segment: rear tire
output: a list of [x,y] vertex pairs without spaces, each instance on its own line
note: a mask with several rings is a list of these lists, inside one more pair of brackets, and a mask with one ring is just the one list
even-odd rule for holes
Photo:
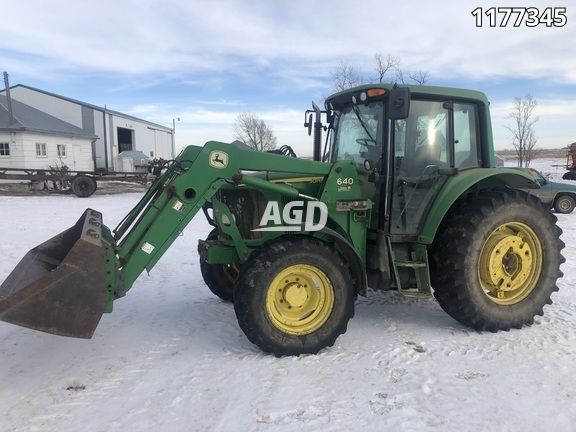
[[526,324],[531,324],[535,315],[542,315],[544,305],[551,304],[551,294],[557,290],[556,281],[562,274],[558,267],[565,261],[561,254],[564,244],[560,239],[561,229],[556,226],[556,217],[542,206],[536,198],[520,191],[498,190],[482,192],[461,203],[448,214],[441,226],[432,251],[431,276],[434,294],[443,309],[456,320],[477,330],[495,331],[521,327]]
[[71,183],[71,188],[73,193],[78,197],[82,197],[82,198],[91,196],[95,192],[97,188],[97,184],[95,179],[91,177],[83,175],[79,175],[74,177]]
[[572,212],[576,206],[576,202],[572,196],[568,195],[560,195],[555,199],[554,204],[554,208],[556,212],[563,214],[568,214]]
[[279,356],[309,353],[315,354],[322,349],[333,345],[338,336],[346,332],[348,322],[354,314],[355,289],[347,263],[335,249],[320,241],[310,238],[301,237],[293,239],[282,239],[261,247],[249,261],[243,265],[241,274],[234,291],[235,310],[239,325],[250,341],[266,352]]
[[[210,264],[200,257],[200,267],[203,278],[210,291],[224,301],[233,301],[234,285],[238,276],[238,270],[236,266],[221,264]],[[218,229],[214,229],[209,234],[205,240],[216,240],[218,237]]]

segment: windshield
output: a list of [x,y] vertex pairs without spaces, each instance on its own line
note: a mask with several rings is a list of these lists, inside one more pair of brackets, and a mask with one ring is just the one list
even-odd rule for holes
[[536,170],[531,168],[530,170],[534,176],[536,180],[540,185],[544,185],[548,183],[548,182],[547,178],[543,176],[540,172]]
[[343,160],[352,160],[360,171],[366,171],[377,166],[382,155],[382,124],[383,106],[382,102],[377,102],[366,105],[350,105],[336,112],[334,123],[334,130],[332,146],[332,161]]

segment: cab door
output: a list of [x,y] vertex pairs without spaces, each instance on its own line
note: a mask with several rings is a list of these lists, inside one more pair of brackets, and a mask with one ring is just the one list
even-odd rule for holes
[[408,119],[392,121],[392,141],[394,154],[393,169],[393,181],[391,192],[390,232],[392,235],[417,236],[432,204],[449,177],[465,169],[471,169],[481,165],[478,149],[478,111],[476,105],[471,103],[436,100],[412,100]]

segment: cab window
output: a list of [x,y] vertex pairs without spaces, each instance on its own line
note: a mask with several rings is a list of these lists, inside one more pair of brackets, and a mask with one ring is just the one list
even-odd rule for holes
[[[366,167],[375,167],[379,164],[382,154],[382,133],[381,129],[383,110],[382,103],[372,103],[365,105],[352,105],[341,110],[337,114],[334,139],[333,152],[333,160],[349,160],[353,161],[360,172],[366,171]],[[365,164],[367,160],[370,164]]]
[[455,166],[461,170],[480,166],[478,151],[477,116],[477,109],[475,105],[462,103],[454,103],[454,144]]

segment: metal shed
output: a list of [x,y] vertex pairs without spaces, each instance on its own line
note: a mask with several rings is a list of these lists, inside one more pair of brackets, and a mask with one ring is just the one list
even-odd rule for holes
[[[116,158],[122,151],[140,151],[150,158],[174,159],[174,151],[173,129],[116,111],[53,93],[21,84],[9,87],[13,101],[18,101],[83,130],[87,133],[96,136],[92,156],[94,168],[100,168],[119,171],[115,166]],[[4,89],[0,94],[6,94]]]

